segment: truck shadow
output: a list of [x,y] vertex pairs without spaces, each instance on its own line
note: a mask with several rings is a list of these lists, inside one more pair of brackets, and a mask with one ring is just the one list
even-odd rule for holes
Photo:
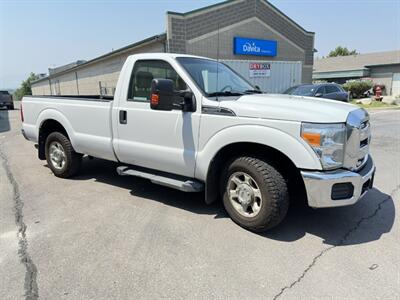
[[9,113],[7,109],[0,109],[0,133],[9,131],[10,129]]
[[307,234],[311,234],[323,239],[323,243],[328,245],[341,246],[367,243],[372,241],[379,240],[382,235],[389,232],[393,226],[395,218],[395,208],[393,200],[391,196],[381,192],[377,189],[373,188],[356,205],[343,207],[318,209],[313,209],[306,206],[292,207],[289,211],[286,220],[278,227],[262,235],[268,238],[285,242],[290,242],[301,239]]
[[116,170],[118,164],[113,162],[99,159],[95,159],[89,160],[86,156],[83,160],[82,169],[79,176],[72,178],[74,180],[90,180],[94,179],[95,181],[119,187],[130,191],[131,195],[149,200],[155,201],[184,210],[199,214],[215,215],[215,218],[224,217],[228,217],[220,203],[215,203],[211,205],[206,205],[204,201],[204,193],[186,193],[173,189],[154,184],[148,180],[132,176],[121,176],[117,175]]
[[[360,244],[378,240],[384,234],[390,232],[395,220],[395,208],[392,197],[373,188],[360,202],[353,206],[321,209],[315,210],[303,205],[295,205],[290,208],[287,216],[281,225],[265,233],[256,234],[263,237],[284,242],[292,242],[301,239],[308,234],[321,238],[325,244],[338,246]],[[115,171],[117,164],[112,162],[96,159],[90,160],[85,158],[83,164],[81,175],[73,178],[75,180],[90,180],[94,179],[99,182],[116,186],[129,190],[131,195],[162,203],[166,205],[189,211],[196,214],[205,214],[220,218],[229,218],[225,211],[221,202],[214,203],[210,205],[204,204],[204,193],[186,193],[154,184],[147,180],[129,176],[118,176]]]

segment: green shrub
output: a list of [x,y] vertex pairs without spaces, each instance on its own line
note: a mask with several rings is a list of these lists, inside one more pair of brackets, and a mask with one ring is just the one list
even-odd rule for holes
[[14,100],[19,101],[21,100],[23,96],[28,95],[32,95],[31,85],[32,81],[39,79],[39,76],[35,74],[32,72],[27,79],[22,82],[20,87],[14,91],[13,95],[14,99]]
[[354,99],[355,98],[360,98],[364,95],[362,94],[372,88],[373,84],[372,81],[365,81],[367,80],[362,81],[358,81],[352,80],[354,81],[349,81],[344,84],[343,83],[343,87],[346,91],[350,92]]

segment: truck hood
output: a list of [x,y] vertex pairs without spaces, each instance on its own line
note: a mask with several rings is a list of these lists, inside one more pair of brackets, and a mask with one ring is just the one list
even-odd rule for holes
[[236,100],[220,99],[220,103],[221,107],[229,108],[237,115],[243,117],[263,118],[284,120],[323,123],[327,123],[346,122],[349,113],[359,107],[346,103],[332,100],[310,97],[295,96],[278,94],[253,94],[242,96]]

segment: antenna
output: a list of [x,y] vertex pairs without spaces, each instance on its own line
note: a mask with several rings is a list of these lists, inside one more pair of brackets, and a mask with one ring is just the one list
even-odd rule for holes
[[[217,26],[217,66],[216,83],[216,92],[219,92],[219,74],[219,43],[220,45],[219,38],[219,34],[220,24],[218,21]],[[219,97],[217,93],[217,101],[219,101]]]

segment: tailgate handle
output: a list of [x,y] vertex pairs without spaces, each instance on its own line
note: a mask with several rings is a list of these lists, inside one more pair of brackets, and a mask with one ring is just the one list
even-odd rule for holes
[[119,113],[119,120],[120,124],[127,124],[127,111],[123,110],[120,110]]

